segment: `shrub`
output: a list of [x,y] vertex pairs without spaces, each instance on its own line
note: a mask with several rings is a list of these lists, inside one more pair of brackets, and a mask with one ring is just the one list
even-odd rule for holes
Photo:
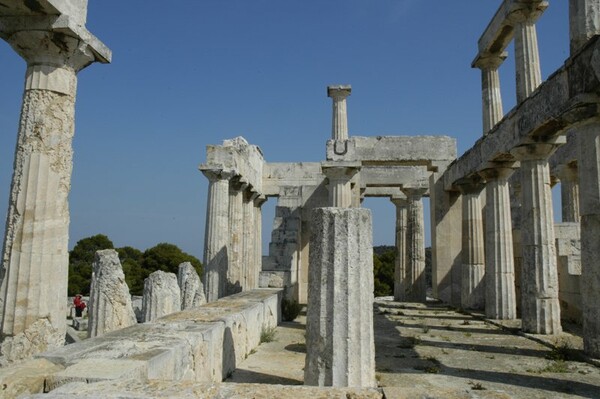
[[281,307],[282,317],[284,321],[292,321],[296,319],[301,311],[302,307],[297,301],[284,298],[281,303]]

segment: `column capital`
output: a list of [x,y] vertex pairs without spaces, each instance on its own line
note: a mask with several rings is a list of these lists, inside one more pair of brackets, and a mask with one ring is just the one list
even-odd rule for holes
[[261,194],[260,194],[253,200],[255,206],[260,208],[267,200],[268,199],[265,195]]
[[486,169],[482,170],[478,172],[480,176],[484,178],[487,181],[499,179],[508,179],[516,170],[512,168],[507,166],[497,166],[495,167],[490,167]]
[[515,2],[514,8],[513,8],[507,17],[509,21],[515,24],[525,22],[527,21],[534,22],[540,17],[549,5],[548,0],[527,0],[525,1],[522,0]]
[[393,195],[395,196],[390,197],[391,202],[397,207],[406,207],[408,204],[407,198],[404,196],[399,196]]
[[415,201],[415,200],[419,200],[427,193],[428,189],[429,188],[417,187],[403,187],[402,186],[401,191],[406,195],[407,199]]
[[527,144],[523,145],[513,148],[510,152],[515,158],[521,161],[542,160],[547,160],[554,152],[560,145],[559,143],[535,143],[531,144]]
[[506,59],[509,54],[505,51],[499,53],[489,53],[478,55],[476,59],[472,62],[472,67],[482,69],[482,70],[486,69],[490,69],[494,70],[499,68]]
[[343,180],[348,181],[352,179],[361,169],[361,164],[354,162],[323,162],[321,166],[322,170],[322,173],[326,175],[326,177],[332,180]]
[[474,175],[472,176],[466,177],[456,182],[455,184],[461,193],[462,194],[478,194],[482,191],[485,186],[484,182],[482,177],[478,175]]
[[343,100],[351,94],[351,85],[329,85],[331,86],[327,86],[327,96],[334,99],[334,101],[337,100]]
[[215,182],[219,180],[230,180],[235,175],[234,171],[221,168],[218,168],[202,165],[198,168],[207,178],[211,182]]
[[564,164],[556,166],[552,171],[552,174],[556,176],[561,182],[572,182],[577,181],[578,177],[578,169],[577,164]]

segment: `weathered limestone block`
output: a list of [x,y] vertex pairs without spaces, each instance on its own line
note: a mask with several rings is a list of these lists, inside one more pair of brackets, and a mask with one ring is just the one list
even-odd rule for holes
[[313,211],[312,224],[313,228],[310,244],[309,286],[306,334],[307,351],[305,367],[305,385],[332,386],[375,387],[375,372],[372,304],[373,300],[372,229],[370,210],[353,208],[318,208]]
[[204,287],[193,265],[189,262],[184,262],[178,266],[178,284],[180,288],[181,304],[181,310],[199,306],[207,302],[204,293]]
[[42,393],[44,390],[45,381],[48,376],[63,369],[63,367],[52,363],[45,359],[33,359],[7,367],[0,368],[0,397],[5,398],[16,398],[28,394]]
[[88,336],[93,337],[130,326],[137,323],[128,288],[118,255],[115,250],[109,249],[96,252],[94,261],[89,304],[89,313]]
[[143,313],[145,323],[180,310],[181,310],[181,300],[180,289],[177,283],[177,276],[173,273],[169,273],[158,270],[149,275],[144,282]]
[[560,223],[554,225],[556,241],[557,259],[559,286],[559,298],[561,310],[561,318],[581,324],[582,320],[581,273],[581,250],[580,227],[579,223]]

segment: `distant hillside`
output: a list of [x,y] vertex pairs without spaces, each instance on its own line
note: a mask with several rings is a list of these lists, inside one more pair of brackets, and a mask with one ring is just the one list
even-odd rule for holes
[[[428,287],[431,287],[432,281],[432,254],[431,247],[427,247],[425,250],[426,275],[426,282]],[[378,246],[373,246],[373,251],[375,256],[380,257],[386,253],[392,250],[395,254],[395,246],[385,245]]]
[[375,255],[380,256],[389,251],[395,251],[395,246],[385,245],[381,245],[379,246],[375,246],[373,247],[373,251]]

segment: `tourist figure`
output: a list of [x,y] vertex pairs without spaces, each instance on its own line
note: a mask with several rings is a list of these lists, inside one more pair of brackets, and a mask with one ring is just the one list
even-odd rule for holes
[[82,300],[82,296],[81,294],[77,294],[74,299],[73,303],[75,308],[75,316],[78,317],[82,317],[82,313],[86,306],[85,302]]

